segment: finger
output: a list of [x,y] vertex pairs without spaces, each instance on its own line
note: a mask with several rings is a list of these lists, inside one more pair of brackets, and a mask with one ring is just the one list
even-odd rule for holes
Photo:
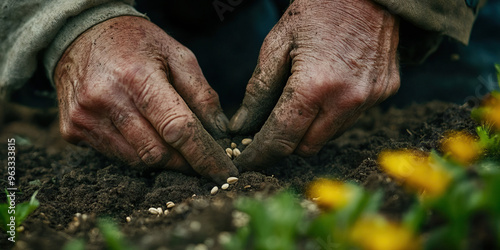
[[286,81],[286,79],[290,73],[290,58],[289,54],[292,46],[291,40],[282,31],[280,23],[277,24],[265,39],[261,48],[257,64],[252,76],[248,83],[242,105],[229,122],[229,130],[234,133],[245,134],[255,133],[264,123],[278,100]]
[[307,90],[296,87],[300,81],[295,75],[292,75],[289,80],[276,106],[260,131],[255,136],[253,141],[234,162],[238,169],[243,170],[250,170],[259,169],[280,159],[293,153],[319,112],[319,105],[310,100],[315,100]]
[[238,174],[237,170],[224,151],[209,134],[176,91],[169,83],[164,72],[160,70],[153,73],[149,76],[141,96],[134,101],[140,112],[152,125],[166,143],[176,149],[187,161],[195,171],[204,176],[209,177],[220,184],[225,183],[227,178]]
[[336,113],[330,114],[321,111],[320,113],[308,129],[294,153],[300,156],[307,157],[317,154],[326,143],[332,139],[340,135],[357,121],[360,115],[357,111],[355,112],[350,112],[334,115]]
[[227,127],[229,122],[221,107],[218,95],[215,90],[210,87],[201,70],[196,58],[192,52],[186,48],[180,45],[170,53],[169,58],[173,58],[176,60],[170,60],[169,63],[171,83],[193,112],[199,119],[205,128],[216,140],[222,138],[227,137]]
[[[165,168],[182,172],[189,172],[191,169],[184,158],[173,148],[166,144],[153,127],[135,108],[125,108],[121,110],[118,110],[111,114],[111,120],[114,125],[132,147],[133,147],[136,154],[146,166],[153,168]],[[130,104],[124,104],[119,107],[131,107]]]
[[141,165],[141,159],[137,155],[133,147],[128,142],[111,123],[109,120],[102,120],[100,121],[88,122],[84,129],[83,127],[76,132],[77,137],[81,138],[80,142],[83,141],[89,144],[95,149],[108,157],[122,161],[133,166]]

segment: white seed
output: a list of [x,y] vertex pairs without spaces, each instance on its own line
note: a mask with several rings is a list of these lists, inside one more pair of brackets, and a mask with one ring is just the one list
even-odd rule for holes
[[234,157],[238,157],[241,153],[239,149],[237,148],[236,147],[233,151],[233,155]]
[[229,188],[229,184],[227,183],[224,184],[220,187],[224,190],[228,189]]
[[153,214],[157,215],[158,214],[158,210],[157,209],[152,207],[153,208],[149,208],[148,211],[152,214]]
[[130,222],[131,221],[131,217],[127,216],[126,219],[127,222]]
[[166,215],[170,212],[167,210],[166,210],[164,211],[164,215]]
[[227,179],[227,183],[229,184],[233,184],[237,182],[238,180],[238,178],[236,177],[230,177]]
[[231,160],[232,158],[232,154],[230,154],[226,152],[226,153]]
[[233,154],[233,150],[230,148],[226,148],[226,150],[225,150],[227,154],[233,155],[231,154]]
[[244,186],[244,190],[245,189],[251,188],[251,185],[248,185]]
[[166,203],[167,209],[172,208],[175,206],[175,205],[176,204],[171,201],[170,201]]
[[253,140],[250,138],[246,138],[242,140],[242,144],[246,146],[250,144]]
[[193,194],[192,197],[196,197],[196,194]]
[[159,215],[163,214],[163,209],[160,207],[158,207],[157,210]]
[[231,148],[234,149],[237,147],[237,144],[233,142],[231,142]]
[[216,186],[214,186],[211,191],[210,193],[213,195],[217,193],[218,191],[218,187]]

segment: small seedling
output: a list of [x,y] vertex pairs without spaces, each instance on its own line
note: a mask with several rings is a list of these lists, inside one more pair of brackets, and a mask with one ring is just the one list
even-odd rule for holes
[[[34,192],[29,201],[20,203],[15,205],[15,200],[11,200],[11,196],[10,196],[8,191],[6,190],[7,199],[8,203],[0,204],[0,224],[1,228],[5,230],[8,234],[14,230],[17,230],[18,228],[24,221],[35,209],[39,207],[39,202],[36,198],[38,191]],[[12,237],[15,237],[16,233],[11,233]],[[15,225],[9,225],[13,223]],[[14,220],[10,219],[14,218]]]

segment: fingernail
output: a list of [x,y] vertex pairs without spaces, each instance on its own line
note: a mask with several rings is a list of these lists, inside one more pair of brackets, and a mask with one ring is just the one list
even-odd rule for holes
[[233,117],[229,123],[229,127],[230,131],[235,132],[239,131],[243,126],[245,121],[247,120],[248,114],[248,109],[245,107],[241,107]]
[[220,130],[224,133],[226,133],[227,132],[227,128],[229,121],[225,114],[224,113],[220,113],[216,118],[216,125],[219,129]]

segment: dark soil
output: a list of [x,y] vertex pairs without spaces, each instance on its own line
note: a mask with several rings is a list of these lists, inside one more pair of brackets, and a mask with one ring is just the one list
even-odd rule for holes
[[[40,206],[24,223],[24,231],[19,234],[15,247],[8,241],[6,233],[0,232],[0,249],[59,249],[72,239],[84,238],[88,249],[105,249],[104,242],[96,226],[96,218],[109,217],[114,219],[128,240],[141,249],[157,249],[161,246],[166,246],[170,249],[181,249],[203,243],[211,249],[220,247],[218,238],[226,232],[233,232],[237,229],[233,223],[233,201],[240,196],[268,195],[284,189],[292,189],[302,194],[308,182],[315,178],[327,176],[355,182],[371,190],[382,189],[385,193],[384,204],[381,210],[389,217],[397,220],[412,202],[411,196],[397,183],[380,171],[376,161],[377,155],[384,148],[412,148],[427,151],[436,148],[445,131],[453,129],[463,129],[473,131],[476,125],[469,117],[471,107],[437,102],[422,105],[414,105],[405,109],[389,109],[385,111],[375,108],[367,112],[354,127],[337,139],[327,144],[317,156],[307,158],[292,156],[261,172],[248,172],[240,174],[238,182],[227,190],[221,190],[215,195],[210,195],[210,190],[215,184],[207,179],[168,171],[152,173],[143,173],[107,159],[91,149],[72,146],[63,142],[58,134],[56,111],[33,111],[15,106],[8,106],[6,113],[2,115],[3,121],[1,136],[0,155],[7,156],[7,138],[13,137],[17,138],[16,176],[20,190],[17,197],[18,201],[27,201],[37,189]],[[168,215],[156,216],[148,212],[149,207],[161,207],[165,210],[168,200],[177,203]],[[6,173],[2,169],[1,186],[6,186]],[[7,166],[5,157],[0,157],[2,166]],[[5,197],[1,195],[0,202],[5,202]]]

